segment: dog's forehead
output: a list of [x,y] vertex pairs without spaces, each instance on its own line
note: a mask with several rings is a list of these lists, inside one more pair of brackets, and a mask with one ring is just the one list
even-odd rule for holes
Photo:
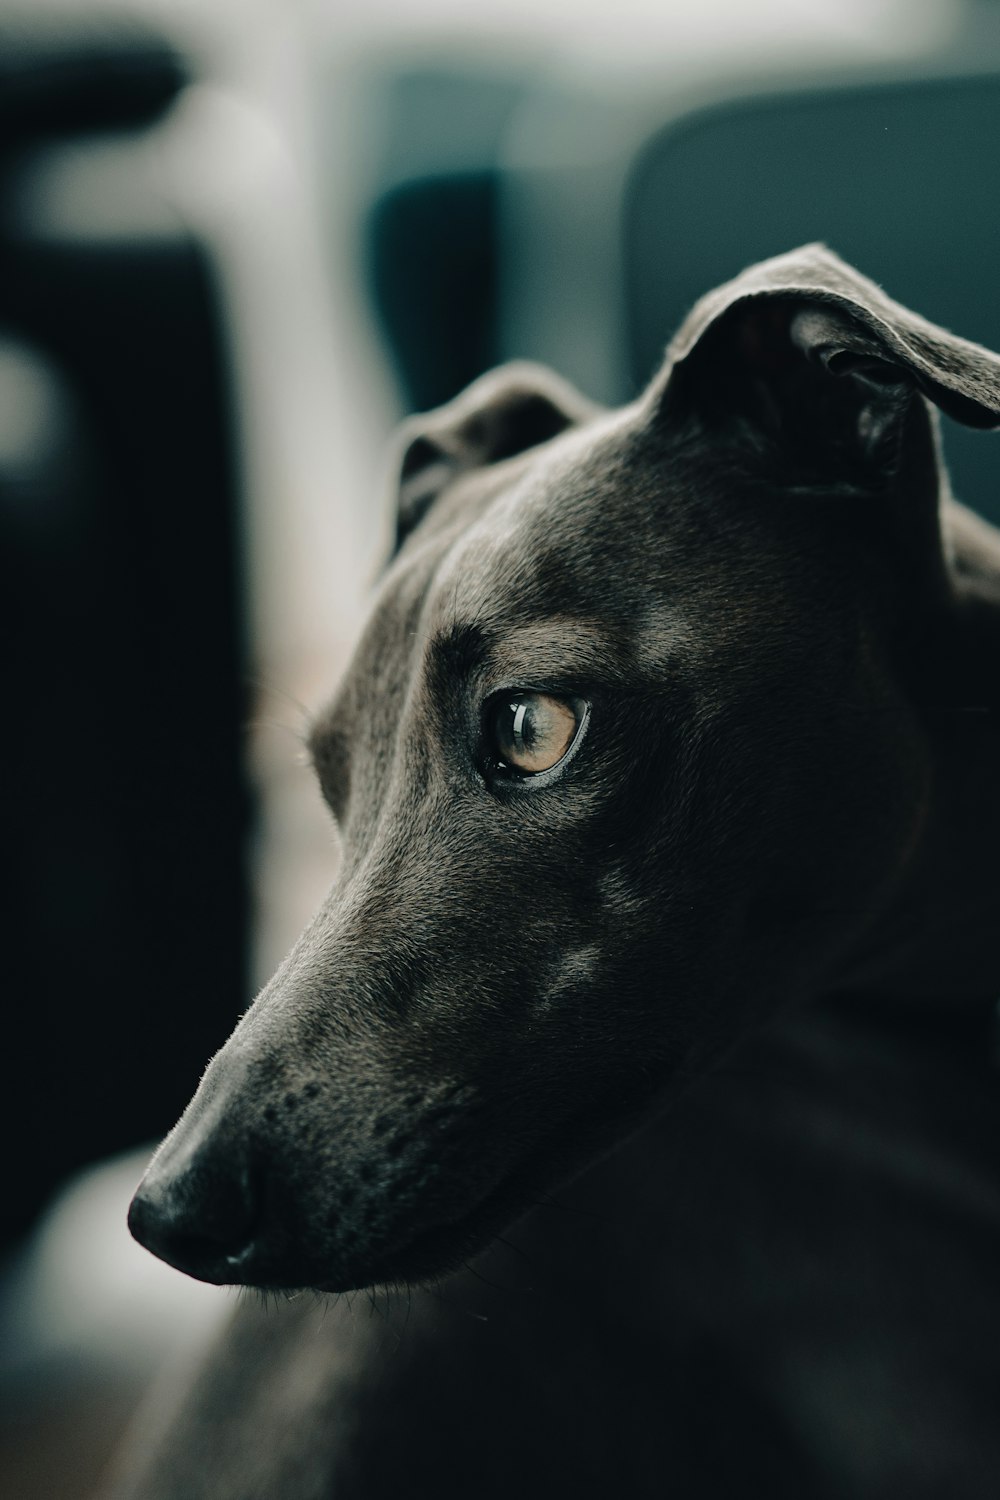
[[[488,504],[466,509],[468,518],[437,563],[428,599],[428,619],[439,626],[457,615],[501,628],[553,617],[619,615],[631,609],[621,590],[658,582],[660,567],[644,541],[645,529],[639,522],[651,485],[666,489],[670,479],[651,475],[643,464],[643,428],[630,408],[564,434],[510,468],[506,482],[497,486],[497,471],[486,471],[481,482],[489,488]],[[615,564],[626,564],[626,579],[622,578]],[[475,480],[469,485],[469,499],[474,495]]]
[[805,506],[797,519],[778,513],[753,484],[742,490],[729,462],[662,428],[644,400],[564,435],[512,469],[502,484],[495,469],[483,473],[486,504],[475,504],[477,479],[469,480],[464,525],[459,494],[446,546],[428,554],[422,629],[431,639],[469,621],[498,640],[515,631],[522,640],[575,631],[579,642],[600,636],[611,648],[629,640],[633,659],[656,665],[686,652],[694,660],[738,648],[747,623],[764,615],[772,628],[789,612],[804,554],[815,550]]

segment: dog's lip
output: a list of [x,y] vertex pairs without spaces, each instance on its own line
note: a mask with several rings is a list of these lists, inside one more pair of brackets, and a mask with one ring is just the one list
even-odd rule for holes
[[226,1258],[224,1263],[207,1271],[187,1272],[213,1283],[288,1295],[306,1288],[320,1293],[335,1294],[376,1287],[389,1288],[435,1281],[462,1267],[472,1255],[481,1252],[506,1223],[531,1207],[531,1200],[524,1201],[521,1172],[513,1172],[462,1215],[421,1230],[409,1240],[401,1241],[357,1268],[345,1263],[344,1274],[331,1277],[305,1262],[283,1268],[280,1258],[256,1250]]
[[[454,1217],[422,1230],[364,1266],[364,1275],[347,1282],[316,1284],[317,1291],[338,1292],[376,1286],[390,1287],[410,1284],[433,1283],[467,1265],[468,1261],[482,1252],[505,1227],[538,1205],[548,1193],[631,1132],[647,1115],[649,1103],[623,1110],[621,1096],[616,1090],[595,1106],[592,1102],[566,1120],[538,1157],[528,1152],[477,1201]],[[594,1135],[603,1137],[603,1143],[592,1149]],[[607,1127],[614,1121],[618,1127],[608,1134]]]
[[470,1256],[484,1249],[494,1234],[520,1212],[526,1212],[532,1205],[532,1199],[525,1201],[524,1192],[535,1174],[515,1169],[469,1209],[455,1218],[421,1230],[399,1250],[385,1259],[386,1275],[375,1273],[374,1281],[417,1281],[437,1278],[461,1267]]

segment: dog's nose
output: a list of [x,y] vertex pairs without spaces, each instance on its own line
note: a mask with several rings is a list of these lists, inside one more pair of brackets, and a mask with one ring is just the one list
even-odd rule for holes
[[254,1258],[256,1213],[248,1169],[241,1164],[228,1162],[223,1170],[196,1159],[178,1171],[155,1160],[133,1197],[127,1217],[131,1233],[142,1245],[168,1264],[198,1279],[218,1284],[243,1281],[248,1263]]

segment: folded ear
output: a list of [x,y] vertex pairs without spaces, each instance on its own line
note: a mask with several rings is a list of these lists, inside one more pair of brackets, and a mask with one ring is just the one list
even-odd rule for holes
[[431,413],[409,419],[400,432],[399,494],[396,543],[397,549],[425,515],[443,489],[461,474],[507,459],[543,443],[594,414],[597,408],[567,383],[542,366],[520,361],[498,368],[477,380],[453,401]]
[[821,245],[809,245],[753,267],[701,300],[682,326],[668,352],[663,400],[672,412],[685,411],[718,426],[728,424],[777,450],[799,470],[894,470],[903,460],[898,436],[914,395],[918,392],[963,424],[984,429],[1000,426],[1000,357],[935,326],[891,300],[874,284]]

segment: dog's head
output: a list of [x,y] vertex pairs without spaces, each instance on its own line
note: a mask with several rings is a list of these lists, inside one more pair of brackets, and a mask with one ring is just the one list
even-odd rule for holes
[[208,1070],[193,1103],[152,1164],[130,1212],[134,1233],[163,1258],[206,1280],[338,1288],[434,1274],[459,1262],[560,1178],[597,1154],[774,1003],[836,980],[889,905],[920,845],[932,804],[932,761],[919,698],[940,623],[952,607],[938,529],[939,469],[928,398],[974,426],[1000,421],[1000,360],[909,315],[822,248],[812,247],[755,268],[696,307],[651,389],[626,410],[602,413],[542,369],[517,365],[491,375],[404,435],[398,544],[345,682],[310,734],[316,772],[341,834],[342,862],[336,889]]

